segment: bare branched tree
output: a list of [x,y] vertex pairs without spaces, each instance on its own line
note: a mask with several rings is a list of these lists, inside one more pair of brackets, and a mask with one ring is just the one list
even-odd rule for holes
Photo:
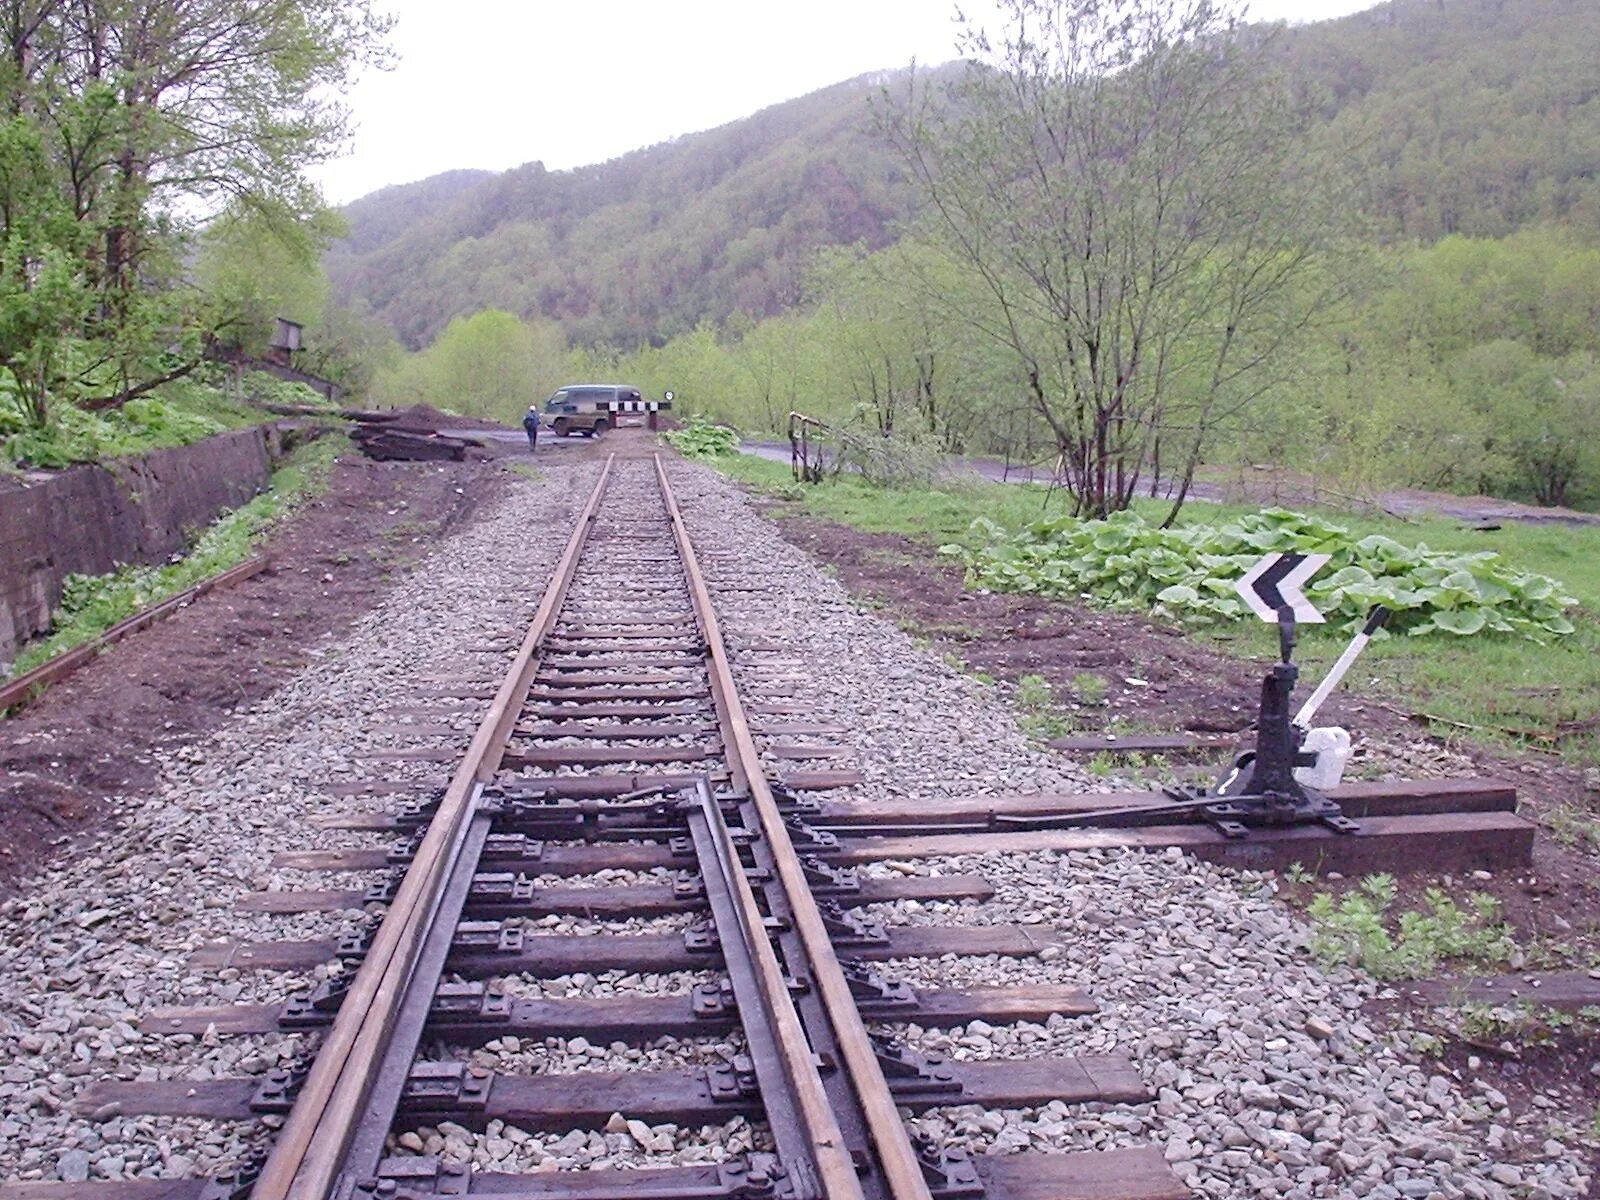
[[982,280],[983,303],[967,317],[1018,357],[1031,404],[1053,433],[1066,486],[1079,514],[1101,516],[1129,505],[1142,476],[1158,459],[1172,479],[1175,517],[1211,433],[1265,393],[1277,352],[1306,322],[1325,292],[1316,276],[1330,228],[1319,208],[1319,183],[1295,150],[1292,110],[1263,53],[1266,36],[1212,0],[1002,0],[1007,28],[998,38],[965,23],[961,48],[970,65],[960,81],[940,87],[913,76],[909,92],[880,108],[882,130],[902,154],[924,194],[927,236]]

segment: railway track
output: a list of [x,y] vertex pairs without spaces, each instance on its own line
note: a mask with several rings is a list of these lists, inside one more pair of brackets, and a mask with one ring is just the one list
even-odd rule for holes
[[[900,1030],[1093,1018],[1094,999],[1068,986],[909,988],[881,963],[955,955],[1035,956],[1053,945],[1039,925],[883,926],[867,915],[877,903],[984,899],[993,891],[979,875],[863,876],[857,864],[924,855],[1128,845],[1224,851],[1206,829],[1119,827],[1131,797],[1047,796],[893,804],[827,798],[857,777],[837,765],[836,727],[804,720],[781,694],[741,695],[717,610],[661,459],[608,459],[500,686],[489,697],[474,678],[431,684],[435,692],[489,701],[466,753],[422,752],[422,759],[454,762],[451,777],[382,811],[330,816],[326,825],[389,837],[386,848],[290,852],[277,865],[312,871],[378,872],[370,889],[259,893],[255,911],[286,913],[381,903],[382,921],[345,941],[274,941],[207,946],[192,962],[201,970],[312,970],[339,961],[344,971],[286,1004],[155,1010],[142,1025],[151,1035],[227,1036],[305,1031],[317,1047],[307,1062],[260,1077],[93,1084],[79,1099],[83,1113],[268,1120],[279,1127],[267,1157],[226,1179],[7,1185],[0,1196],[312,1200],[487,1194],[578,1200],[722,1197],[869,1200],[987,1196],[995,1200],[1156,1200],[1189,1195],[1155,1147],[969,1158],[909,1136],[905,1115],[968,1104],[999,1108],[1150,1103],[1137,1063],[1116,1055],[951,1062],[913,1051]],[[506,1131],[627,1133],[647,1153],[636,1169],[491,1171],[435,1149],[441,1128],[481,1134]],[[675,1065],[525,1073],[485,1069],[470,1052],[506,1040],[582,1039],[587,1046],[641,1046],[666,1036],[698,1047]],[[1367,819],[1453,823],[1461,862],[1517,836],[1503,798],[1437,785],[1396,802],[1394,788],[1368,797]],[[693,978],[688,991],[571,996],[542,993],[536,981],[602,970]],[[754,1127],[712,1156],[682,1154],[682,1131],[740,1121]],[[1401,853],[1402,838],[1375,825],[1367,853]],[[586,917],[586,932],[540,933],[549,917]],[[1265,855],[1294,853],[1298,833],[1262,839]],[[1085,813],[1111,828],[1070,826]]]

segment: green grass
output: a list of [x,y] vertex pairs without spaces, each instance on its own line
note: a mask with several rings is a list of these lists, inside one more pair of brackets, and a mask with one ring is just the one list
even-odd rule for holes
[[344,439],[328,436],[301,447],[272,476],[268,490],[214,522],[197,537],[186,556],[174,563],[130,566],[101,576],[69,576],[65,583],[62,605],[50,636],[27,647],[12,665],[13,678],[95,637],[121,621],[243,561],[272,526],[295,509],[307,497],[321,491]]
[[[1046,489],[1029,485],[999,485],[980,482],[946,491],[926,489],[884,490],[847,475],[816,485],[795,485],[787,465],[746,454],[713,459],[707,464],[736,479],[787,500],[800,496],[806,513],[868,532],[902,534],[935,543],[958,542],[977,545],[969,530],[972,521],[982,515],[1010,528],[1039,518]],[[1050,501],[1049,513],[1056,516],[1065,511],[1059,494]]]
[[[1505,747],[1551,749],[1580,764],[1600,762],[1600,527],[1539,526],[1506,522],[1500,530],[1478,532],[1447,518],[1402,520],[1306,508],[1358,533],[1382,533],[1408,544],[1425,543],[1434,549],[1499,551],[1514,566],[1554,577],[1581,603],[1581,610],[1570,614],[1577,632],[1542,646],[1515,637],[1432,635],[1375,641],[1353,670],[1348,683],[1401,709],[1439,719],[1433,731]],[[1064,498],[1037,486],[975,482],[947,490],[882,490],[850,477],[802,488],[794,484],[787,465],[744,455],[716,459],[715,468],[754,487],[795,502],[799,511],[868,532],[902,534],[934,546],[951,542],[976,547],[983,540],[969,529],[979,516],[1014,530],[1048,512],[1064,513]],[[1264,660],[1276,654],[1276,631],[1259,621],[1239,622],[1194,634],[1224,653]],[[1343,649],[1344,636],[1314,628],[1304,630],[1297,658],[1307,683],[1321,674]],[[1194,503],[1184,509],[1184,518],[1209,522],[1255,510],[1245,506]],[[1146,500],[1135,506],[1148,518],[1160,520],[1167,506]]]
[[1017,713],[1017,725],[1028,737],[1041,741],[1065,736],[1072,729],[1069,715],[1058,706],[1051,684],[1043,675],[1027,674],[1016,680],[1016,690],[1013,700]]

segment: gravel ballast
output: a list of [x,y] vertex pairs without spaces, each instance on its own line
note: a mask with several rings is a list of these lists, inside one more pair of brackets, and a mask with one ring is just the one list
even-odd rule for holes
[[598,466],[577,464],[506,485],[509,493],[467,528],[441,544],[347,634],[319,648],[319,661],[258,704],[236,713],[209,739],[165,750],[161,782],[154,794],[124,797],[122,825],[0,907],[0,1178],[70,1180],[184,1176],[234,1168],[276,1122],[218,1123],[190,1119],[123,1117],[96,1123],[72,1112],[75,1093],[92,1079],[195,1079],[265,1072],[300,1053],[300,1037],[143,1036],[136,1028],[143,1013],[157,1006],[276,1002],[328,972],[191,971],[184,962],[192,951],[213,940],[336,938],[371,921],[360,910],[259,916],[233,911],[237,900],[258,889],[369,887],[375,874],[278,871],[267,865],[276,851],[373,846],[373,834],[311,828],[305,818],[328,811],[389,808],[392,797],[328,798],[328,781],[437,776],[449,764],[365,759],[362,755],[399,747],[463,745],[477,718],[469,711],[442,719],[463,731],[459,738],[412,739],[374,731],[397,720],[385,711],[395,705],[449,705],[446,700],[418,700],[418,677],[470,677],[497,684],[515,641],[508,634],[529,620]]
[[[898,962],[884,968],[917,985],[1065,982],[1085,988],[1102,1006],[1095,1016],[1030,1025],[913,1032],[916,1044],[957,1057],[1122,1053],[1135,1062],[1156,1094],[1154,1103],[1093,1111],[1056,1104],[1041,1110],[989,1112],[971,1106],[933,1111],[914,1122],[980,1154],[1158,1143],[1176,1174],[1203,1196],[1563,1198],[1588,1194],[1579,1145],[1588,1114],[1541,1111],[1514,1124],[1499,1093],[1459,1081],[1410,1054],[1402,1036],[1381,1034],[1364,1018],[1362,1006],[1385,989],[1350,969],[1320,970],[1306,949],[1307,929],[1273,895],[1272,876],[1233,872],[1180,856],[1099,852],[943,858],[896,868],[985,875],[998,891],[988,903],[877,905],[871,912],[886,923],[1041,923],[1059,931],[1061,950],[1032,959],[968,958]],[[1031,749],[996,687],[979,683],[919,648],[894,624],[859,608],[840,585],[784,540],[741,491],[705,467],[684,463],[671,474],[698,548],[744,549],[706,558],[707,579],[726,624],[789,647],[788,651],[734,654],[739,672],[778,665],[805,681],[795,691],[814,715],[840,723],[866,783],[840,797],[977,796],[1025,791],[1102,790],[1110,786],[1063,756]]]
[[[381,845],[373,833],[308,829],[305,816],[334,809],[387,809],[389,796],[328,800],[327,780],[437,777],[440,763],[364,761],[359,754],[399,746],[451,744],[373,733],[388,706],[414,704],[417,673],[495,678],[510,649],[495,633],[529,617],[597,466],[553,465],[436,552],[317,664],[205,741],[168,754],[160,791],[128,799],[125,826],[0,909],[0,1176],[19,1179],[173,1177],[232,1166],[265,1136],[271,1122],[231,1125],[153,1117],[90,1121],[70,1113],[73,1094],[90,1078],[192,1079],[264,1072],[303,1049],[298,1037],[143,1037],[134,1026],[152,1006],[272,1001],[305,987],[313,973],[188,971],[188,952],[212,940],[337,937],[370,919],[358,911],[257,917],[233,912],[234,901],[257,888],[365,887],[375,876],[275,870],[266,864],[276,850]],[[1054,981],[1084,987],[1101,1005],[1096,1015],[1031,1024],[900,1031],[919,1047],[964,1059],[1119,1052],[1136,1062],[1156,1097],[1147,1105],[996,1110],[951,1106],[916,1117],[916,1125],[979,1154],[1158,1144],[1178,1176],[1207,1197],[1566,1197],[1586,1194],[1574,1129],[1588,1114],[1547,1114],[1523,1129],[1506,1116],[1502,1098],[1430,1069],[1362,1016],[1380,986],[1350,970],[1321,971],[1307,953],[1305,928],[1273,896],[1272,877],[1232,872],[1172,855],[1095,852],[971,857],[868,867],[865,873],[982,873],[997,889],[986,903],[897,902],[866,910],[885,924],[1030,924],[1053,929],[1060,945],[1033,959],[955,957],[884,964],[885,971],[924,985]],[[1000,695],[920,649],[893,624],[859,608],[719,475],[678,462],[670,470],[728,636],[741,684],[793,697],[803,716],[842,725],[850,758],[771,762],[771,767],[859,768],[866,778],[841,798],[956,797],[1107,787],[1064,757],[1033,750]],[[604,1130],[541,1135],[494,1124],[481,1135],[449,1124],[397,1132],[401,1152],[447,1151],[501,1171],[716,1161],[765,1141],[760,1125],[737,1121],[702,1129],[644,1125],[621,1114]],[[453,1053],[503,1071],[603,1070],[712,1062],[720,1048],[700,1038],[629,1046],[526,1038]],[[532,996],[681,993],[710,976],[604,973],[538,980],[516,975],[499,982],[509,993]],[[538,927],[557,934],[601,927],[577,917]],[[609,931],[678,928],[674,920],[605,924]],[[620,872],[562,885],[625,884],[637,877]]]

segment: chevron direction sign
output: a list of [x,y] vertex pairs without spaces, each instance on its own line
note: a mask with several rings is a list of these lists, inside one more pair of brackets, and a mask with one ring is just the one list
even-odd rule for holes
[[1302,588],[1329,560],[1329,555],[1286,552],[1266,555],[1233,586],[1249,607],[1264,621],[1276,623],[1283,608],[1291,608],[1296,623],[1322,623],[1326,619],[1304,596]]

